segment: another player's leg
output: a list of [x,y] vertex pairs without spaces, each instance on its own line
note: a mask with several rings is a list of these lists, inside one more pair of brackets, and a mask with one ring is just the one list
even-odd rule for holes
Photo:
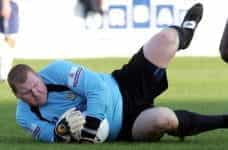
[[157,66],[161,68],[166,68],[171,60],[175,55],[176,51],[180,49],[186,49],[189,45],[193,37],[195,29],[196,29],[202,17],[203,11],[203,5],[198,3],[191,8],[190,8],[185,17],[183,22],[180,27],[176,26],[172,26],[164,30],[157,34],[153,37],[144,45],[143,50],[145,58],[152,63]]
[[220,42],[219,51],[220,49],[220,55],[222,59],[226,62],[228,62],[228,20],[227,20],[223,33],[222,38]]

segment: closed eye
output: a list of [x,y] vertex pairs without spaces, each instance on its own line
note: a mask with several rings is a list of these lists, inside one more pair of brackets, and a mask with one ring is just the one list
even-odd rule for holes
[[27,90],[27,91],[20,93],[23,95],[27,95],[31,93],[33,91],[31,90]]

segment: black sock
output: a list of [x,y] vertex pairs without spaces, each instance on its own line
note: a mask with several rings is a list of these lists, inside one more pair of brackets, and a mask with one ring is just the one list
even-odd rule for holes
[[171,26],[169,27],[175,29],[178,33],[179,39],[179,43],[178,50],[185,49],[189,46],[192,40],[194,33],[194,29],[186,28],[184,28],[176,26]]
[[178,119],[179,123],[179,125],[177,131],[173,132],[171,132],[168,134],[175,136],[182,137],[195,135],[200,133],[216,129],[223,128],[228,128],[228,116],[226,115],[209,115],[203,115],[187,111],[181,110],[176,110],[178,111],[174,111]]

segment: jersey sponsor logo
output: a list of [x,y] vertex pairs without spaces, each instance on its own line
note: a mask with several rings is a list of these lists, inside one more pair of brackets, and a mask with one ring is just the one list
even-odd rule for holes
[[76,94],[71,91],[67,91],[65,97],[65,98],[73,101],[74,100],[76,100],[77,96]]
[[78,85],[80,75],[83,69],[81,68],[83,67],[73,67],[70,72],[69,74],[69,78],[68,83],[70,86],[75,87]]

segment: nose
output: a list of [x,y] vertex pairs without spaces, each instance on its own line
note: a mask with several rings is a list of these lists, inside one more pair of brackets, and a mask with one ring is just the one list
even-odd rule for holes
[[32,95],[36,98],[38,96],[38,92],[37,88],[32,88]]

